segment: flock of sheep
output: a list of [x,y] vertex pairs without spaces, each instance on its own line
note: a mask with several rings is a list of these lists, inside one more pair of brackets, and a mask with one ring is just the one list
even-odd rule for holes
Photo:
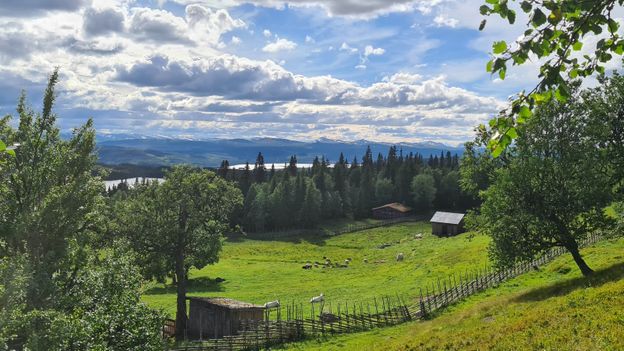
[[[313,263],[309,261],[301,267],[305,270],[309,270],[313,268],[348,268],[350,263],[352,262],[352,258],[348,258],[341,262],[333,262],[327,257],[323,255],[323,262],[316,261]],[[404,260],[405,256],[401,251],[396,256],[396,261],[401,262]],[[415,234],[413,238],[419,240],[423,238],[423,233]],[[383,249],[392,246],[389,244],[382,244],[377,248]],[[385,260],[379,260],[374,263],[385,263]],[[363,261],[365,263],[369,263],[368,259],[364,258]]]
[[[316,261],[313,263],[309,261],[301,267],[304,269],[309,270],[315,268],[347,268],[352,261],[352,258],[347,258],[341,263],[337,262],[333,262],[327,257],[323,255],[323,262]],[[279,308],[280,304],[279,300],[264,303],[264,308],[268,310],[270,309]],[[321,305],[324,301],[324,296],[322,292],[321,294],[310,299],[310,304],[321,303]],[[404,253],[400,252],[396,255],[396,261],[400,262],[404,261],[405,257]],[[423,238],[423,234],[419,233],[414,236],[414,238],[419,240]],[[382,249],[391,246],[390,244],[383,244],[377,248]],[[385,260],[379,260],[374,263],[385,263]],[[364,258],[363,261],[365,263],[369,263],[368,259]]]

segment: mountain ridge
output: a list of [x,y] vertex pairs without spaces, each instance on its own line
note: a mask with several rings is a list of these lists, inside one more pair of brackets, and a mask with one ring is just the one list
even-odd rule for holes
[[131,164],[150,166],[166,166],[181,163],[188,163],[200,166],[216,167],[225,159],[231,164],[250,162],[254,163],[259,152],[263,154],[266,163],[287,163],[291,155],[296,155],[299,162],[309,163],[316,157],[324,157],[331,161],[336,161],[342,151],[348,162],[357,157],[358,163],[364,154],[367,146],[371,147],[374,157],[379,153],[385,156],[391,146],[395,146],[406,155],[412,152],[427,157],[449,151],[453,154],[462,154],[463,148],[430,141],[409,143],[392,143],[363,140],[353,141],[342,141],[323,138],[308,142],[279,138],[261,137],[257,138],[215,139],[192,140],[177,138],[146,137],[125,134],[117,136],[99,136],[97,143],[100,163],[108,165]]

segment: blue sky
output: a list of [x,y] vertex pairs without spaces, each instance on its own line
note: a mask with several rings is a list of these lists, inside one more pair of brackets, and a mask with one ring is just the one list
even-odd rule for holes
[[512,93],[531,88],[536,81],[536,65],[532,64],[512,70],[503,83],[484,72],[493,40],[514,40],[523,28],[491,20],[484,32],[478,32],[480,0],[293,0],[171,0],[149,1],[119,0],[7,0],[0,4],[0,114],[13,113],[20,90],[25,89],[33,105],[37,106],[48,74],[58,65],[61,72],[57,110],[61,127],[67,130],[92,117],[100,134],[133,134],[187,138],[280,137],[301,140],[314,140],[322,137],[345,140],[363,139],[392,142],[436,141],[456,145],[472,138],[474,126],[494,116]]

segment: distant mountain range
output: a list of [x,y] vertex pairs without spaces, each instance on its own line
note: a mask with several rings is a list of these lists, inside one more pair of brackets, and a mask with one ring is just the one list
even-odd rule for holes
[[460,147],[453,147],[433,142],[392,144],[362,140],[351,142],[323,139],[311,142],[303,142],[284,139],[270,138],[235,139],[192,140],[153,137],[144,137],[128,135],[99,135],[97,143],[100,163],[108,165],[131,164],[149,166],[159,166],[186,163],[209,167],[219,166],[222,161],[227,159],[231,165],[249,162],[253,165],[259,152],[263,154],[266,163],[279,163],[288,162],[291,155],[296,155],[299,162],[304,163],[310,163],[317,156],[324,156],[332,162],[336,161],[342,151],[349,163],[356,156],[360,162],[367,146],[371,147],[374,157],[380,152],[385,156],[390,146],[395,145],[406,155],[411,152],[420,154],[427,158],[432,154],[436,155],[448,151],[459,154],[464,150]]

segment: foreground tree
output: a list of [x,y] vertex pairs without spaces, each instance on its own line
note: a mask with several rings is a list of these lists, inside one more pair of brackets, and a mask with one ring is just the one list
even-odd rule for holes
[[593,232],[607,227],[610,223],[603,209],[612,201],[611,171],[600,143],[602,134],[599,121],[580,104],[564,104],[553,102],[538,108],[536,117],[521,126],[516,144],[508,150],[508,161],[495,171],[494,179],[488,189],[481,192],[484,201],[476,221],[479,228],[493,238],[490,250],[491,255],[501,266],[509,266],[519,261],[532,259],[554,247],[564,247],[569,251],[582,273],[588,276],[592,271],[579,253],[579,242]]
[[[528,16],[527,30],[514,44],[509,44],[504,41],[496,41],[493,46],[493,59],[487,63],[487,71],[504,79],[509,64],[521,65],[535,57],[541,59],[539,78],[541,82],[530,92],[520,92],[512,101],[509,107],[489,123],[495,129],[489,145],[495,157],[500,153],[518,136],[517,127],[532,117],[532,108],[554,100],[564,102],[571,96],[572,80],[591,76],[594,72],[604,73],[606,63],[624,53],[624,41],[620,33],[620,23],[615,17],[615,11],[624,5],[624,0],[597,0],[593,1],[563,0],[554,1],[550,0],[487,0],[480,8],[481,14],[499,16],[513,24],[516,19],[516,11],[522,11]],[[481,31],[486,25],[486,19],[480,25]],[[596,45],[590,48],[584,48],[584,44]],[[588,40],[595,36],[598,40]],[[519,8],[512,5],[519,4]]]
[[7,158],[0,169],[0,317],[0,350],[158,350],[163,348],[160,332],[162,321],[161,316],[140,302],[141,281],[123,250],[98,247],[95,238],[103,232],[103,183],[95,175],[95,134],[91,120],[75,131],[69,140],[61,140],[53,111],[54,89],[58,76],[56,71],[50,78],[45,94],[42,113],[35,113],[26,103],[25,94],[20,98],[17,110],[20,120],[17,129],[12,128],[7,117],[0,121],[0,138],[13,145],[20,144],[13,157]]
[[163,184],[152,183],[139,190],[127,201],[117,206],[117,229],[128,238],[135,250],[142,256],[139,261],[148,278],[163,278],[173,272],[177,287],[176,338],[183,339],[187,318],[186,309],[187,277],[191,267],[199,269],[218,261],[221,245],[222,235],[229,227],[231,213],[242,204],[242,194],[233,184],[208,171],[196,169],[189,166],[175,166],[166,175]]

